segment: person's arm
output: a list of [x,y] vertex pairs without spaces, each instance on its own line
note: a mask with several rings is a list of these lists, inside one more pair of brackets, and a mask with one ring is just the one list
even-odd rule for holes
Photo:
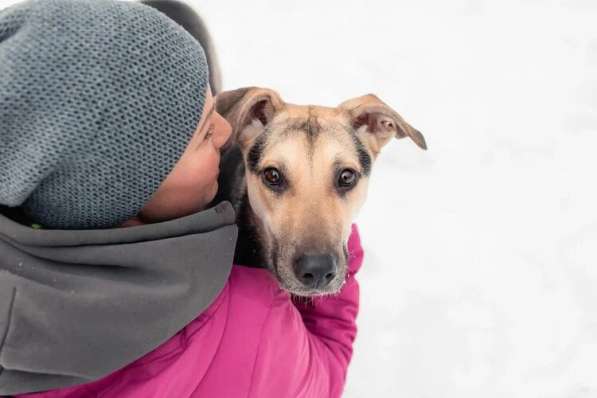
[[303,301],[292,304],[288,302],[288,297],[281,294],[276,297],[262,334],[262,340],[255,366],[255,370],[250,397],[268,396],[274,393],[295,397],[340,397],[345,383],[346,373],[352,354],[352,347],[356,334],[356,319],[359,302],[359,287],[354,275],[362,265],[363,253],[357,228],[353,225],[353,230],[348,243],[349,257],[349,273],[345,284],[337,295],[316,298],[309,302]]

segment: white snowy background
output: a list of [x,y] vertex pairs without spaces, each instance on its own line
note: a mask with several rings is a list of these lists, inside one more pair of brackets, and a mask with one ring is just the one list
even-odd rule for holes
[[[425,153],[406,139],[389,143],[374,167],[368,200],[358,219],[367,259],[360,274],[362,307],[358,319],[359,331],[344,397],[473,398],[597,398],[597,152],[597,1],[593,0],[433,0],[367,1],[343,0],[309,1],[256,1],[190,0],[197,10],[206,18],[219,50],[225,89],[254,85],[276,88],[288,102],[334,106],[347,99],[374,92],[425,135],[430,149]],[[16,1],[0,0],[2,7]]]

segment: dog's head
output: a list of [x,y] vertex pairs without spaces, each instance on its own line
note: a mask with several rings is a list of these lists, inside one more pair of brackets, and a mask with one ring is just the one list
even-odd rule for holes
[[273,90],[251,87],[221,93],[216,98],[216,108],[232,125],[234,138],[241,148],[245,164],[248,199],[255,216],[268,265],[285,289],[295,295],[308,296],[338,292],[347,275],[347,254],[346,245],[352,222],[366,198],[369,177],[373,163],[380,151],[393,137],[399,138],[410,137],[420,148],[427,149],[424,137],[398,114],[374,95],[367,95],[349,100],[334,108],[315,106],[302,106],[285,103]]

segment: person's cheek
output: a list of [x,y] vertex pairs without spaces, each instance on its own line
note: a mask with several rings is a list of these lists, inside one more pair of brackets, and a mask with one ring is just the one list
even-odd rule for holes
[[219,155],[211,145],[206,145],[201,152],[200,157],[197,162],[196,167],[196,184],[203,189],[210,188],[217,180],[219,172]]
[[219,171],[221,156],[220,152],[215,143],[212,142],[210,146],[209,154],[206,158],[206,162],[205,166],[208,172],[208,174],[217,179],[218,175],[219,175]]

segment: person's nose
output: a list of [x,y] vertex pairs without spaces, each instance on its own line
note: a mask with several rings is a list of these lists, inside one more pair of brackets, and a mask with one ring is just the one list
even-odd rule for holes
[[216,112],[214,112],[215,124],[216,124],[214,136],[212,138],[214,145],[217,149],[221,149],[230,141],[232,131],[232,127],[226,119]]

